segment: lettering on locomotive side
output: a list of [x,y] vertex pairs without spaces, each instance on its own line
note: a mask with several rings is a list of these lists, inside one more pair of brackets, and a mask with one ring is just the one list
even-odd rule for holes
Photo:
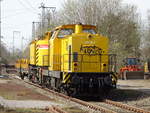
[[86,45],[81,45],[80,50],[80,52],[84,52],[83,53],[91,55],[100,54],[104,53],[104,51],[100,48],[94,45],[91,46],[90,44],[90,46]]
[[84,44],[95,44],[95,42],[93,41],[85,41]]

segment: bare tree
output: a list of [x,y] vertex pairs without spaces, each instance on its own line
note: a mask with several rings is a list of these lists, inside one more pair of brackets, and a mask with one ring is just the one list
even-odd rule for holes
[[148,23],[143,25],[143,30],[142,28],[143,32],[142,30],[143,34],[142,47],[143,59],[145,60],[150,59],[150,10],[148,10],[147,15],[147,21]]
[[72,23],[81,22],[84,24],[89,24],[96,25],[98,28],[98,32],[105,36],[106,36],[110,39],[111,53],[116,53],[118,56],[118,63],[120,64],[125,56],[127,57],[130,56],[140,56],[140,40],[141,42],[140,36],[141,38],[140,29],[140,18],[138,12],[137,14],[137,9],[135,6],[124,4],[123,5],[122,0],[67,0],[63,3],[63,7],[59,13],[59,15],[58,19],[61,25],[62,24],[68,24]]
[[[89,24],[96,25],[98,29],[98,33],[108,37],[110,40],[110,48],[111,53],[114,53],[118,55],[118,63],[121,64],[124,57],[133,56],[140,56],[141,51],[140,50],[141,38],[140,23],[141,23],[139,15],[137,12],[137,8],[135,6],[122,3],[122,0],[65,0],[63,4],[62,5],[63,7],[59,11],[55,13],[55,20],[51,19],[51,23],[49,23],[49,27],[51,28],[59,25],[66,24],[74,24],[78,22],[80,22],[84,24]],[[49,14],[48,19],[52,18]]]

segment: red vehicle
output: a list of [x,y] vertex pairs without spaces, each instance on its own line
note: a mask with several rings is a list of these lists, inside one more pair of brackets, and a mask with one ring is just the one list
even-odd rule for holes
[[144,73],[143,66],[141,64],[139,59],[134,57],[131,57],[127,58],[123,60],[124,64],[124,68],[123,66],[120,70],[120,78],[122,79],[126,79],[124,80],[129,79],[144,79]]

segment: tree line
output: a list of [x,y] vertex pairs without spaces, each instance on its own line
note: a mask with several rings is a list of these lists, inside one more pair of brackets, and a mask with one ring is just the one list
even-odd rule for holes
[[[137,7],[133,5],[123,3],[123,0],[64,0],[64,1],[61,8],[53,15],[49,13],[45,15],[48,20],[48,24],[49,28],[47,30],[63,24],[74,24],[80,22],[84,24],[89,24],[96,25],[98,33],[99,33],[109,38],[110,42],[109,44],[110,52],[110,53],[115,54],[117,54],[117,63],[119,68],[123,63],[122,60],[127,57],[137,57],[142,59],[143,61],[149,58],[150,58],[150,10],[147,16],[148,24],[145,25],[141,19],[140,13],[137,11]],[[37,27],[36,32],[40,34],[40,27],[41,26]]]

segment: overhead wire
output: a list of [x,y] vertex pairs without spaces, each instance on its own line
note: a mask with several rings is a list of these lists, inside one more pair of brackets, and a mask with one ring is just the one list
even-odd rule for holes
[[[15,11],[17,12],[11,15],[8,15],[1,18],[3,19],[4,18],[11,17],[15,16],[19,14],[26,14],[24,13],[25,11],[24,12],[22,8],[20,13],[20,9],[17,10],[17,9],[13,10],[10,10],[14,12]],[[30,10],[30,11],[27,12],[31,13],[36,14],[38,13],[34,11],[35,12],[31,12],[31,10],[31,9],[30,9],[24,5],[24,3],[20,0],[17,1],[25,8],[24,11],[25,9]],[[35,9],[33,10],[37,10],[33,7],[31,7]],[[30,4],[29,1],[28,3]]]
[[[20,11],[22,12],[18,12],[10,15],[7,15],[1,18],[1,19],[8,18],[15,16],[19,14],[22,14],[31,13],[33,12]],[[35,13],[34,12],[34,14],[35,14]]]
[[11,12],[18,11],[22,10],[20,11],[24,10],[26,10],[21,8],[19,9],[14,9],[4,10],[7,12]]
[[22,5],[22,6],[28,10],[32,11],[34,13],[38,13],[34,11],[36,10],[31,10],[30,8],[26,7],[26,5],[20,0],[17,1]]
[[31,3],[27,0],[24,1],[32,8],[32,9],[37,10],[37,9],[33,7]]
[[31,24],[30,20],[29,22],[26,22],[22,24],[14,25],[16,26],[11,26],[10,24],[4,23],[4,25],[7,26],[3,28],[14,28],[22,26],[25,26]]
[[[3,17],[2,18],[2,19],[12,17],[17,15],[20,14],[32,13],[36,14],[39,12],[36,10],[37,9],[33,7],[30,2],[25,0],[26,2],[26,3],[21,0],[18,0],[18,3],[22,6],[24,7],[22,8],[26,9],[26,11],[22,11],[23,9],[13,9],[9,11],[13,12],[13,14],[7,15]],[[13,26],[13,25],[8,24],[4,22],[3,25],[4,23],[4,27],[3,28],[9,29],[13,29],[20,26],[26,26],[31,24],[31,22],[26,23],[28,22],[22,24]],[[28,7],[27,5],[28,3]]]
[[[26,8],[24,9],[28,10],[28,12],[20,11],[20,9],[13,9],[10,11],[14,11],[12,12],[16,11],[18,12],[11,15],[7,15],[4,17],[1,18],[6,18],[15,16],[19,14],[33,13],[35,14],[36,13],[37,15],[38,11],[35,7],[34,9],[33,5],[27,0],[24,1],[24,2],[21,0],[17,0],[20,5],[24,7],[22,8]],[[13,29],[13,26],[7,24],[6,23],[4,27],[8,29]],[[19,26],[23,26],[28,24],[26,23],[27,24],[15,25],[15,27]],[[27,23],[30,24],[32,23]],[[19,10],[19,12],[17,11]],[[27,7],[27,5],[28,5],[28,6]],[[32,10],[31,11],[31,9],[32,9]],[[7,27],[7,25],[8,25],[8,26]]]

